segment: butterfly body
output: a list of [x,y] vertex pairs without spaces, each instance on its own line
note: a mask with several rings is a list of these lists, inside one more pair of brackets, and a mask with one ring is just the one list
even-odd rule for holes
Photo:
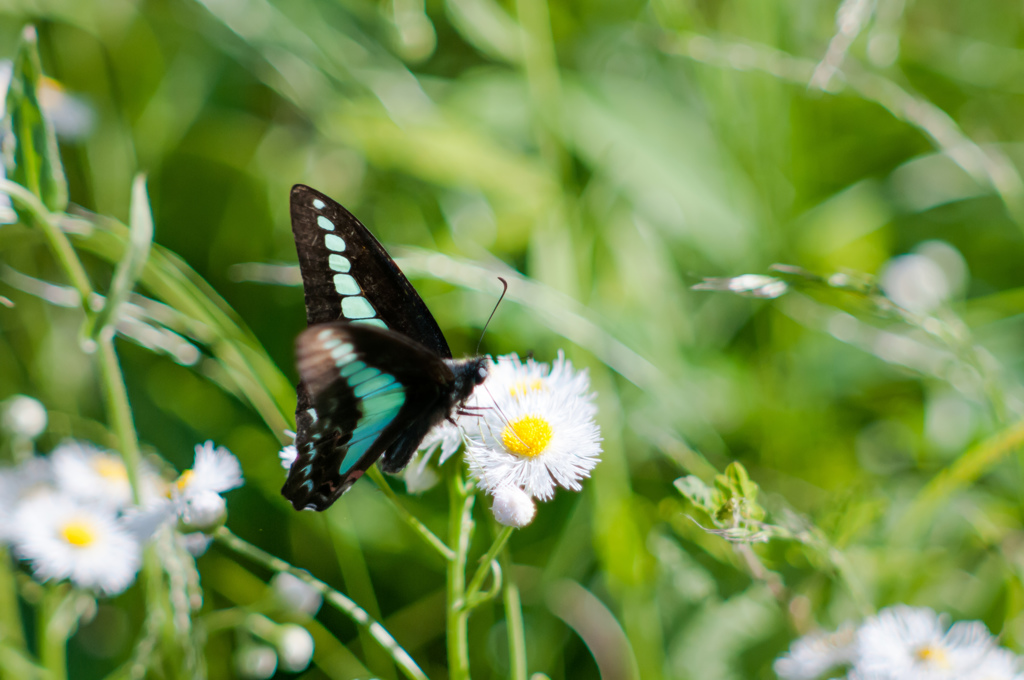
[[297,388],[296,455],[282,492],[297,509],[325,510],[380,458],[382,469],[390,473],[403,469],[430,428],[454,414],[486,376],[486,361],[483,357],[453,360],[446,341],[426,306],[385,250],[358,220],[330,198],[304,185],[295,185],[291,197],[292,223],[305,292],[308,328],[296,340],[297,365],[301,380]]

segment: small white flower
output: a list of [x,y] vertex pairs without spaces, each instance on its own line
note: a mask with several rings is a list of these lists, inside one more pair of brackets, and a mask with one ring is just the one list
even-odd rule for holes
[[788,652],[774,662],[773,668],[776,674],[784,680],[812,680],[819,677],[826,671],[852,662],[856,651],[855,643],[856,632],[851,623],[845,623],[833,632],[816,632],[801,637],[792,644]]
[[579,480],[586,477],[598,462],[601,450],[599,430],[594,420],[595,409],[589,389],[589,380],[585,372],[576,372],[560,353],[551,370],[530,360],[524,365],[516,357],[502,357],[496,363],[488,379],[475,393],[474,406],[479,406],[478,416],[463,418],[460,422],[466,428],[468,441],[466,453],[471,474],[482,488],[492,492],[503,486],[516,486],[535,498],[548,499],[553,495],[556,485],[573,490],[580,490]]
[[323,599],[322,594],[315,588],[306,582],[286,572],[278,572],[271,581],[275,597],[284,607],[292,611],[312,616],[316,614],[322,605]]
[[277,648],[280,659],[281,669],[292,673],[304,671],[310,664],[314,651],[314,641],[310,633],[304,627],[294,624],[283,624],[280,629],[280,636],[277,641]]
[[192,468],[182,473],[175,485],[178,493],[183,495],[196,494],[206,491],[220,493],[239,487],[244,483],[238,459],[224,447],[214,447],[212,440],[195,447],[195,460]]
[[15,395],[7,400],[4,404],[3,416],[0,422],[5,430],[16,436],[28,439],[35,439],[45,430],[47,423],[47,411],[38,400],[22,395]]
[[68,440],[57,447],[50,454],[57,486],[61,490],[83,501],[96,502],[115,508],[121,508],[132,502],[132,491],[126,467],[121,457],[116,454],[101,449],[87,442]]
[[21,504],[15,516],[15,534],[12,543],[17,556],[30,562],[35,576],[40,580],[67,579],[79,587],[94,589],[105,595],[120,593],[132,583],[141,563],[141,549],[139,543],[118,522],[111,511],[98,506],[80,505],[67,498],[52,493],[37,495]]
[[496,520],[502,525],[517,528],[521,528],[531,523],[536,513],[536,505],[530,496],[520,488],[512,486],[504,486],[495,490],[493,496],[492,512]]
[[225,447],[215,447],[210,440],[195,447],[196,456],[193,467],[183,472],[171,487],[172,507],[186,531],[210,531],[223,523],[226,518],[226,504],[220,494],[243,485],[240,463]]
[[943,679],[960,680],[968,676],[995,647],[994,640],[981,622],[959,622],[948,628],[944,617],[927,608],[915,608],[901,605],[886,609],[864,623],[858,633],[855,670],[865,675],[876,673],[907,680]]

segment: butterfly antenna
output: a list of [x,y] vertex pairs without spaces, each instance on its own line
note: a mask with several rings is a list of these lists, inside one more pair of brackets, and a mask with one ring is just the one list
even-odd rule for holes
[[508,288],[508,283],[503,277],[497,277],[499,281],[503,284],[503,291],[499,298],[486,322],[482,331],[474,354],[479,356],[479,351],[484,335],[489,324],[493,318],[499,306],[504,298]]

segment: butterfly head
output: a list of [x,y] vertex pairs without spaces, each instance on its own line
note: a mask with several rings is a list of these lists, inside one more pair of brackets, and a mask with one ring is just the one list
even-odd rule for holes
[[468,399],[476,387],[483,383],[486,379],[488,374],[488,361],[486,357],[478,356],[460,360],[445,360],[455,377],[452,392],[452,407],[457,408]]

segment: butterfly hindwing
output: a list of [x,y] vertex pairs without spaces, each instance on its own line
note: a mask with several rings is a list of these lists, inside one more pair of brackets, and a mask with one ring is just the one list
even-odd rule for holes
[[430,350],[439,358],[451,358],[450,349],[435,320],[411,284],[377,240],[350,212],[327,196],[305,185],[294,185],[291,194],[291,218],[305,294],[308,325],[343,320],[388,328],[412,339]]
[[448,365],[421,345],[397,333],[360,324],[337,322],[309,327],[297,340],[297,363],[303,383],[311,396],[307,427],[300,427],[296,440],[297,458],[291,467],[283,492],[297,508],[325,509],[363,474],[368,467],[397,441],[417,436],[412,449],[445,414],[445,395],[451,392],[456,379]]

